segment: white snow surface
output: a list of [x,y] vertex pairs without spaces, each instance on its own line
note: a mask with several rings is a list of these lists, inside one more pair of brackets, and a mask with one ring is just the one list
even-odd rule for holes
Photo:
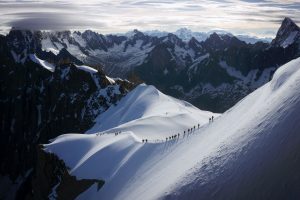
[[115,82],[115,80],[114,79],[107,76],[106,75],[106,79],[112,84],[116,83]]
[[29,55],[31,60],[36,63],[48,70],[52,72],[56,71],[55,70],[55,66],[52,64],[46,61],[39,59],[35,54],[31,54]]
[[[120,101],[118,105],[110,108],[104,113],[97,117],[95,125],[85,133],[95,133],[104,131],[112,133],[120,131],[124,131],[133,132],[139,139],[146,138],[152,140],[165,140],[165,138],[175,134],[183,132],[183,130],[190,128],[195,125],[204,125],[213,114],[213,113],[206,111],[201,111],[187,102],[178,100],[162,93],[153,86],[149,86],[144,84],[141,84]],[[217,116],[220,114],[215,114],[213,115]]]
[[[141,199],[145,200],[166,198],[171,199],[196,199],[200,196],[204,199],[243,199],[241,195],[254,195],[258,193],[247,193],[250,187],[259,192],[263,186],[264,195],[268,195],[268,191],[278,192],[276,185],[285,188],[286,181],[299,180],[298,168],[300,155],[299,115],[300,105],[300,57],[279,68],[274,75],[271,81],[249,95],[221,116],[217,117],[213,123],[204,124],[213,113],[201,111],[186,102],[180,101],[162,94],[152,86],[140,85],[119,102],[117,106],[111,108],[98,118],[96,124],[85,134],[70,134],[59,136],[49,144],[45,146],[45,150],[57,154],[71,168],[70,173],[78,178],[105,179],[105,184],[98,192],[96,184],[80,195],[77,199],[120,199],[124,200]],[[182,131],[194,125],[199,122],[203,125],[190,134],[183,136]],[[156,139],[164,140],[165,136],[180,132],[180,138],[165,142],[152,140]],[[142,138],[151,139],[148,143],[141,143]],[[122,131],[119,135],[115,136],[116,131]]]
[[60,50],[64,47],[59,46],[60,48],[55,47],[53,43],[48,36],[47,38],[45,38],[41,40],[42,50],[46,51],[47,52],[51,52],[56,55],[58,55]]
[[286,39],[285,39],[281,45],[284,49],[285,48],[287,47],[294,42],[296,35],[297,37],[298,31],[293,31],[293,33],[292,31]]
[[91,73],[96,73],[99,72],[95,69],[91,67],[84,65],[75,65],[78,69]]

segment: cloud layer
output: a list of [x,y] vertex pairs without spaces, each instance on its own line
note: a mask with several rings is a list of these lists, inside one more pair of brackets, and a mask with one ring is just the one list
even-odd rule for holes
[[300,23],[300,4],[298,0],[115,0],[55,1],[40,0],[32,1],[0,1],[0,31],[5,32],[11,27],[27,29],[58,30],[72,29],[77,30],[91,29],[103,33],[116,33],[125,32],[133,29],[150,30],[156,29],[166,31],[174,31],[179,28],[187,27],[195,31],[207,31],[215,29],[223,29],[238,34],[247,34],[261,36],[274,36],[276,31],[284,17],[291,17],[296,23]]

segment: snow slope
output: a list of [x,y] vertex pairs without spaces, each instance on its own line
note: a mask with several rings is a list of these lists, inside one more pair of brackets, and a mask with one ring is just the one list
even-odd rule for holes
[[292,31],[286,39],[285,39],[281,45],[284,49],[285,48],[289,46],[291,44],[295,42],[295,39],[298,33],[298,31],[293,31],[293,33]]
[[[193,132],[167,142],[152,143],[140,143],[141,137],[160,136],[157,132],[164,125],[177,128],[177,123],[192,124],[191,120],[207,114],[191,106],[176,100],[166,103],[168,97],[161,95],[153,95],[154,89],[144,85],[140,86],[122,100],[122,108],[117,106],[108,110],[102,124],[98,123],[88,133],[96,132],[97,128],[104,132],[96,134],[77,135],[73,134],[63,135],[53,140],[51,144],[45,146],[46,151],[53,152],[63,159],[70,168],[70,172],[78,178],[96,178],[105,180],[105,185],[98,192],[95,184],[77,198],[80,199],[199,199],[255,199],[298,199],[300,195],[300,134],[300,114],[300,57],[279,68],[270,82],[252,93],[210,124],[206,124]],[[178,109],[177,118],[181,108],[186,117],[176,120],[174,107]],[[144,95],[133,95],[140,90],[146,91]],[[112,133],[122,129],[122,134],[117,135],[105,133]],[[163,118],[163,112],[170,112],[169,117]],[[156,103],[151,107],[146,106],[148,101]],[[150,117],[159,118],[153,122]],[[169,103],[177,106],[168,107]],[[136,128],[140,123],[140,129]],[[190,109],[195,111],[189,113]]]
[[97,70],[93,68],[88,66],[82,65],[79,66],[75,65],[77,68],[90,73],[97,73],[98,71]]
[[[104,131],[109,132],[128,131],[132,132],[140,138],[144,137],[151,140],[164,139],[172,134],[176,134],[195,125],[204,125],[213,114],[213,113],[206,111],[201,111],[187,102],[178,100],[162,93],[153,86],[149,86],[144,84],[141,84],[124,98],[120,102],[117,106],[111,107],[108,111],[97,117],[95,125],[85,133],[94,133]],[[213,115],[218,116],[218,113]]]
[[31,54],[29,55],[31,60],[36,63],[50,71],[53,72],[55,71],[55,66],[53,64],[49,63],[46,61],[39,59],[35,54]]

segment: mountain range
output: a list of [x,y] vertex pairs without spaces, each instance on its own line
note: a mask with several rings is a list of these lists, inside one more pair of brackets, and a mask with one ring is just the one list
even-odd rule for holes
[[[276,69],[283,64],[300,55],[299,44],[299,27],[289,18],[285,18],[276,36],[270,44],[259,41],[253,44],[245,42],[231,34],[214,32],[201,39],[185,28],[173,33],[166,33],[161,35],[145,33],[136,30],[124,35],[103,35],[91,31],[77,32],[26,32],[24,37],[33,40],[34,46],[39,48],[42,52],[47,52],[53,56],[59,54],[60,51],[67,51],[81,63],[101,69],[110,76],[128,79],[134,77],[148,84],[152,84],[165,93],[190,102],[202,109],[218,112],[223,112],[229,108],[246,95],[268,81]],[[12,52],[18,62],[25,52]],[[12,39],[17,31],[11,31],[7,37]]]
[[[181,39],[186,42],[190,40],[194,37],[198,42],[205,41],[211,34],[216,33],[222,35],[226,35],[235,36],[231,33],[223,30],[212,30],[208,32],[195,32],[187,28],[181,28],[172,33],[174,34]],[[238,39],[247,43],[253,44],[260,41],[268,43],[272,42],[272,38],[264,37],[265,38],[260,38],[256,36],[252,36],[239,34],[240,35],[235,35]],[[159,37],[163,37],[168,35],[168,32],[164,31],[154,30],[150,31],[145,31],[144,34],[146,35]],[[129,32],[124,35],[134,35],[134,30],[133,32]]]

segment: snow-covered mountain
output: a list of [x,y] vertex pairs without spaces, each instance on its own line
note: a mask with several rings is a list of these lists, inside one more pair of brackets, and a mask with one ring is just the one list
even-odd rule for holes
[[[36,44],[41,46],[42,50],[56,54],[63,50],[67,51],[81,62],[85,64],[102,68],[104,72],[113,77],[128,78],[132,76],[137,77],[148,84],[152,84],[165,93],[188,101],[200,108],[220,112],[224,112],[247,94],[263,84],[270,80],[275,69],[300,55],[298,40],[291,40],[288,46],[282,47],[276,43],[290,33],[293,35],[298,28],[296,24],[290,20],[285,19],[282,24],[277,36],[271,44],[260,42],[253,44],[244,42],[240,38],[250,38],[242,36],[234,36],[223,31],[205,34],[193,32],[187,28],[180,29],[174,33],[170,33],[155,31],[145,33],[135,30],[124,35],[103,35],[91,31],[79,32],[40,32]],[[22,56],[16,53],[15,58]]]
[[299,45],[300,43],[300,29],[290,18],[286,17],[283,21],[281,26],[277,33],[276,38],[272,41],[272,45],[277,46],[279,46],[285,48],[293,44],[295,44]]
[[193,37],[200,42],[203,41],[204,41],[209,37],[210,33],[198,32],[193,32],[192,30],[185,28],[181,28],[174,32],[175,36],[176,35],[181,39],[186,42],[190,41]]
[[[279,68],[275,73],[272,80],[249,95],[221,116],[212,113],[201,111],[185,102],[179,101],[164,95],[151,86],[141,85],[131,92],[114,107],[102,115],[111,118],[100,122],[101,115],[93,128],[83,135],[73,134],[62,135],[56,138],[49,144],[44,146],[45,150],[55,154],[64,161],[69,168],[69,172],[78,179],[99,179],[106,182],[99,188],[96,183],[79,195],[76,199],[150,199],[194,199],[200,197],[207,199],[295,199],[300,197],[299,186],[300,146],[299,125],[300,93],[300,57]],[[208,118],[213,115],[216,117],[212,123],[208,123]],[[179,133],[175,139],[165,138]],[[53,192],[60,187],[58,183]],[[135,104],[127,103],[134,100]],[[202,124],[198,129],[197,123]],[[142,139],[149,139],[143,143]]]
[[[30,53],[42,55],[42,60],[61,59],[56,57],[69,57],[75,64],[92,66],[97,69],[102,69],[108,76],[139,80],[154,85],[163,92],[174,97],[186,100],[200,108],[217,112],[223,112],[232,106],[239,100],[258,87],[270,80],[275,70],[280,66],[291,60],[300,56],[300,44],[296,36],[287,46],[277,45],[278,42],[293,34],[299,29],[296,24],[289,19],[285,19],[282,24],[277,36],[271,44],[260,42],[249,44],[232,35],[220,31],[212,33],[203,41],[199,41],[194,33],[187,29],[180,29],[176,34],[163,32],[159,37],[136,30],[124,35],[103,35],[89,30],[82,32],[75,32],[67,31],[59,32],[21,31],[13,30],[7,35],[6,39],[11,49],[11,53],[16,63],[22,63]],[[192,36],[190,40],[181,39],[181,34],[186,38]]]
[[265,37],[260,38],[256,36],[252,36],[239,34],[235,36],[242,41],[243,41],[250,44],[254,44],[258,42],[262,42],[269,43],[273,40],[271,39],[273,38]]

